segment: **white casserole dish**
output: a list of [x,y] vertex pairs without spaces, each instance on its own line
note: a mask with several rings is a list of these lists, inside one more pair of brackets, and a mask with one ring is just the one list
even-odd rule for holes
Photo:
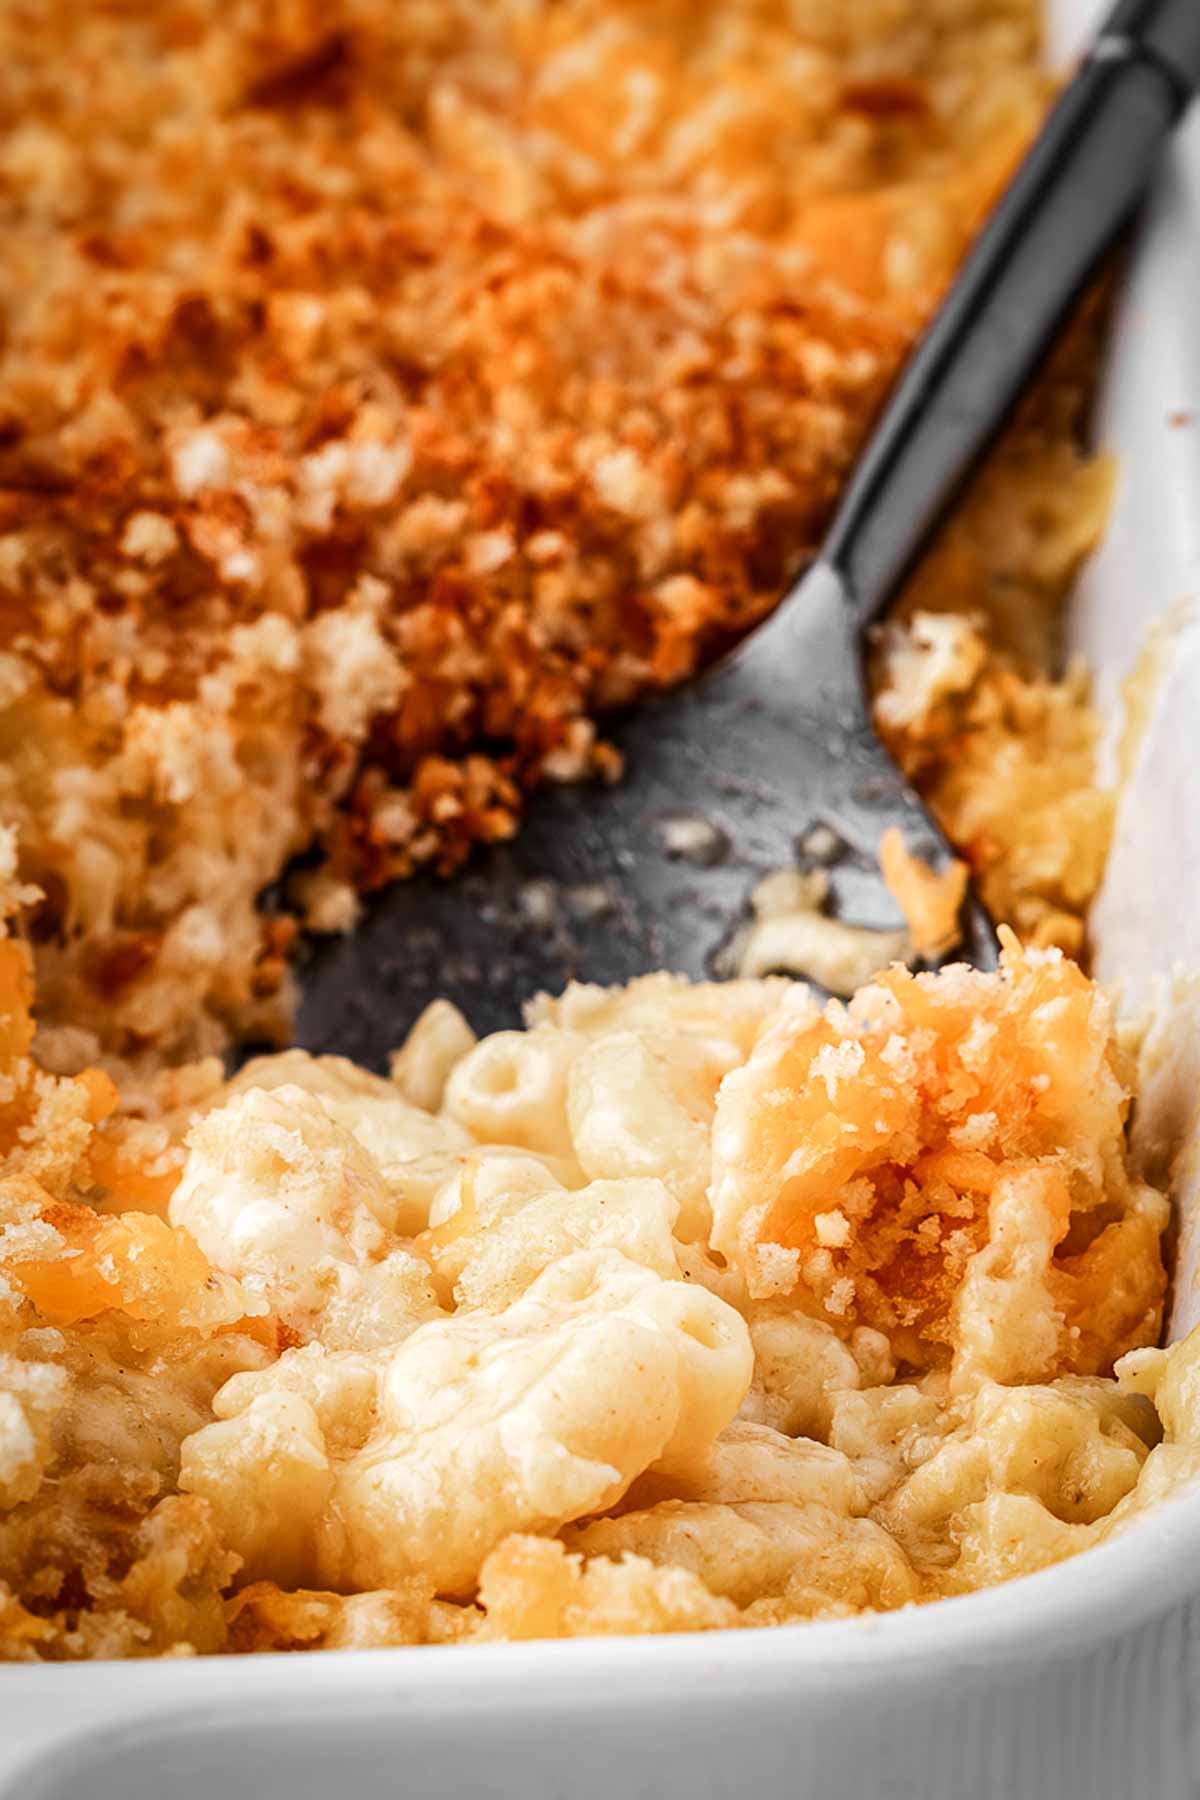
[[[270,1800],[317,1800],[317,1796],[560,1796],[608,1800],[613,1792],[669,1800],[754,1792],[826,1800],[1043,1800],[1182,1800],[1200,1789],[1200,1491],[1165,1505],[1117,1540],[1051,1570],[978,1595],[887,1616],[742,1634],[221,1660],[8,1669],[0,1673],[0,1800],[207,1800],[216,1791]],[[1151,624],[1200,588],[1200,335],[1193,323],[1200,271],[1200,112],[1172,154],[1124,299],[1100,427],[1123,461],[1114,529],[1082,584],[1071,629],[1115,718],[1117,688]],[[1170,663],[1123,803],[1107,881],[1094,915],[1099,971],[1138,1002],[1178,965],[1200,972],[1200,775],[1200,614],[1176,616]],[[1200,1091],[1200,999],[1176,1014],[1168,1049],[1141,1109],[1141,1130],[1187,1135]],[[1185,1161],[1178,1186],[1181,1232],[1172,1335],[1200,1317],[1200,1157]],[[1093,12],[1090,0],[1060,0],[1056,51],[1067,52]]]

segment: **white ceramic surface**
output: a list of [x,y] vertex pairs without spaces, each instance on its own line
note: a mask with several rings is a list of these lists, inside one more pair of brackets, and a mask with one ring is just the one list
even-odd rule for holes
[[[1178,1800],[1200,1794],[1200,1492],[1165,1505],[1117,1541],[1059,1567],[981,1595],[878,1618],[723,1636],[122,1665],[0,1669],[0,1800],[196,1800],[251,1795],[263,1800],[463,1797],[694,1800],[749,1794],[820,1800]],[[1103,422],[1124,463],[1117,522],[1082,587],[1071,632],[1097,665],[1107,698],[1135,655],[1146,625],[1200,585],[1200,427],[1169,422],[1200,398],[1200,156],[1200,116],[1173,156],[1125,302]],[[1100,967],[1141,996],[1183,956],[1199,969],[1200,628],[1185,624],[1122,813],[1109,877],[1094,919]],[[1200,1084],[1200,1005],[1171,1032],[1171,1054],[1147,1114],[1178,1129]],[[1076,41],[1092,5],[1062,0],[1056,21],[1060,46]],[[1185,1308],[1200,1248],[1184,1222]]]
[[1121,453],[1116,508],[1104,543],[1080,582],[1071,616],[1071,640],[1095,672],[1097,692],[1116,734],[1122,715],[1119,686],[1150,642],[1158,643],[1155,700],[1119,808],[1109,867],[1090,919],[1097,976],[1120,990],[1123,1007],[1132,1015],[1169,998],[1157,1036],[1155,1067],[1143,1086],[1137,1131],[1142,1139],[1187,1146],[1171,1183],[1180,1223],[1170,1335],[1183,1336],[1200,1318],[1200,844],[1200,107],[1187,122],[1148,217],[1145,242],[1122,297],[1113,361],[1097,426]]

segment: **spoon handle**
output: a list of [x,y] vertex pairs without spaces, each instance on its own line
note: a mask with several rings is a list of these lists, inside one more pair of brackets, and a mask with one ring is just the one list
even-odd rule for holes
[[839,507],[821,555],[843,578],[858,624],[867,624],[888,603],[938,519],[1017,400],[1075,300],[1138,205],[1168,137],[1200,82],[1200,0],[1120,0],[1019,168],[898,380]]

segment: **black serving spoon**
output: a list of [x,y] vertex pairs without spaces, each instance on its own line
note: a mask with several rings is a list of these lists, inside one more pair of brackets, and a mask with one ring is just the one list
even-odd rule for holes
[[[937,867],[951,854],[944,837],[874,735],[861,672],[864,630],[880,613],[1048,349],[1065,315],[1136,206],[1200,75],[1200,0],[1120,0],[1020,168],[898,381],[846,492],[820,555],[767,620],[709,674],[612,722],[607,731],[624,755],[625,775],[615,786],[549,786],[536,793],[515,842],[476,853],[465,872],[448,882],[427,874],[397,884],[372,904],[354,935],[318,945],[305,972],[298,1041],[379,1067],[429,999],[445,994],[480,1032],[518,1023],[524,999],[577,978],[611,984],[658,967],[700,976],[729,971],[728,945],[763,874],[785,867],[823,865],[833,914],[866,927],[895,927],[899,918],[879,872],[876,852],[884,829],[898,825],[909,849]],[[960,954],[984,968],[996,963],[995,927],[975,895],[966,897]]]

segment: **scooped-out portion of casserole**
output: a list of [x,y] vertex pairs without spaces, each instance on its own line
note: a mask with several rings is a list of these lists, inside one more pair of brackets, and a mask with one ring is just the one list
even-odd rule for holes
[[227,1082],[215,1061],[168,1071],[125,1101],[102,1071],[55,1077],[32,1057],[30,953],[15,935],[0,942],[0,1331],[0,1631],[6,1656],[57,1659],[752,1627],[910,1605],[1039,1569],[1102,1540],[1200,1469],[1195,1343],[1159,1351],[1168,1201],[1132,1167],[1125,1133],[1132,1071],[1105,997],[1057,948],[1024,949],[1008,934],[1001,972],[889,970],[844,1005],[780,978],[697,985],[655,974],[616,990],[579,985],[530,1005],[526,1028],[477,1040],[452,1006],[434,1003],[380,1078],[341,1059],[291,1051],[257,1060]]

